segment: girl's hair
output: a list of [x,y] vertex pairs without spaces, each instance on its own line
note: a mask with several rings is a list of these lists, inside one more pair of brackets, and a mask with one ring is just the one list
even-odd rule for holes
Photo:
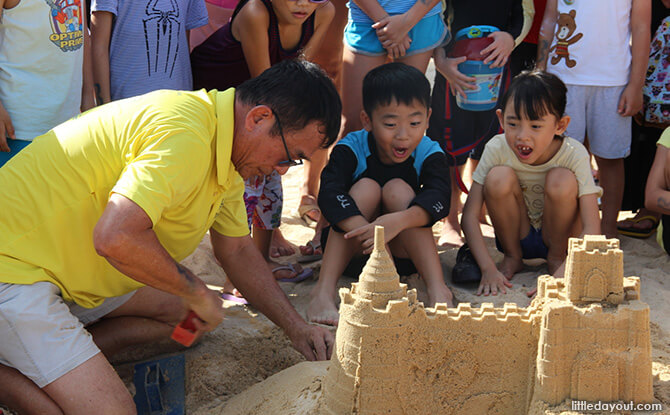
[[563,117],[566,105],[566,99],[567,89],[564,83],[555,75],[539,70],[534,70],[522,72],[514,78],[503,98],[502,105],[503,114],[512,99],[514,111],[519,118],[526,117],[531,120],[538,120],[548,113],[554,115],[557,120]]

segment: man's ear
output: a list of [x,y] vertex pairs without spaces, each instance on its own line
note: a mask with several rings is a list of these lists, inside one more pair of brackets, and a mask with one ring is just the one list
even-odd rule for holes
[[557,128],[556,135],[560,135],[564,133],[566,130],[570,122],[570,116],[566,115],[562,117],[562,118],[558,120],[557,124]]
[[372,122],[365,110],[361,110],[360,117],[363,127],[368,132],[372,130]]
[[249,110],[245,118],[245,127],[248,131],[252,131],[257,128],[261,126],[268,121],[274,122],[274,115],[271,109],[266,105],[257,105]]

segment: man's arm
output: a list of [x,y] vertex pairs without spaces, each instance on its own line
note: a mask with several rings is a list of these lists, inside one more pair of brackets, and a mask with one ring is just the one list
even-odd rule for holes
[[175,261],[163,247],[155,234],[151,220],[144,210],[131,200],[117,193],[113,193],[101,217],[95,227],[93,237],[94,246],[98,254],[104,257],[113,266],[128,277],[155,288],[181,297],[189,308],[196,313],[203,322],[203,330],[213,330],[223,319],[223,311],[221,301],[217,292],[207,288],[204,282],[198,278],[189,270]]
[[553,39],[554,38],[555,28],[558,16],[557,4],[557,0],[547,0],[544,14],[538,38],[538,46],[536,62],[536,68],[542,70],[546,70],[548,56]]
[[96,97],[97,105],[101,105],[111,101],[110,71],[109,50],[111,36],[113,15],[111,12],[101,11],[94,11],[91,17],[91,34],[93,69],[94,85]]
[[275,280],[267,264],[249,236],[239,237],[227,237],[210,228],[210,233],[214,254],[233,284],[244,296],[247,300],[272,321],[284,330],[292,342],[293,346],[309,360],[325,360],[330,358],[334,341],[332,334],[326,329],[309,324],[299,315]]

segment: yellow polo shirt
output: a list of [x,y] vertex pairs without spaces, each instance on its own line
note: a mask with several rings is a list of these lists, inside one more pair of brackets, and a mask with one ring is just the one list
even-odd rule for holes
[[243,196],[244,184],[230,160],[233,140],[235,90],[231,88],[225,91],[159,91],[98,107],[62,124],[40,137],[0,169],[0,282],[20,284],[48,281],[60,287],[64,299],[88,307],[98,306],[106,297],[122,295],[144,285],[119,272],[94,251],[93,230],[113,192],[131,199],[146,212],[162,245],[177,262],[192,253],[210,227],[227,236],[243,236],[249,233]]

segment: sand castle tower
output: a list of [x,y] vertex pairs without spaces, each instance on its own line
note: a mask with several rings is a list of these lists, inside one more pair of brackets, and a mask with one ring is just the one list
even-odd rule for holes
[[[395,390],[405,375],[402,370],[401,355],[395,351],[401,349],[408,336],[401,335],[406,327],[410,313],[417,306],[416,291],[412,290],[408,292],[406,284],[401,284],[393,263],[384,246],[384,229],[376,226],[373,251],[357,283],[353,283],[351,290],[341,290],[340,318],[336,337],[337,341],[335,354],[332,358],[329,373],[324,382],[321,410],[325,414],[386,414],[396,412],[401,406],[394,393],[386,393],[389,388]],[[390,341],[395,341],[397,347],[387,347]]]

